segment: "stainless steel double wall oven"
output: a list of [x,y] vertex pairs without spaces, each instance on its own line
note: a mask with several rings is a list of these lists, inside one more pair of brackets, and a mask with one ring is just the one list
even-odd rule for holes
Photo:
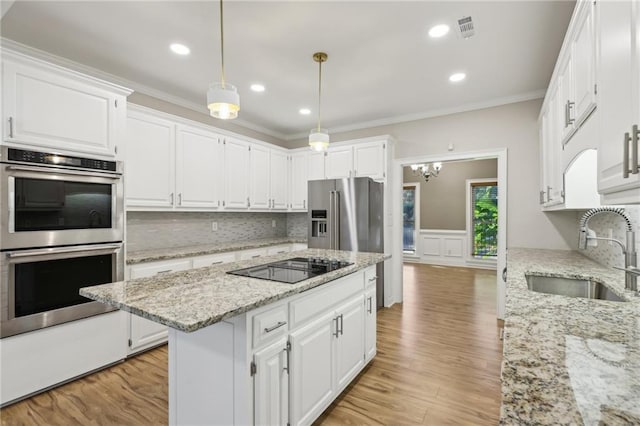
[[121,162],[84,158],[1,147],[0,152],[0,280],[0,337],[6,337],[106,312],[112,310],[105,305],[79,296],[78,291],[81,287],[122,280],[124,275],[123,239],[124,233],[124,206]]

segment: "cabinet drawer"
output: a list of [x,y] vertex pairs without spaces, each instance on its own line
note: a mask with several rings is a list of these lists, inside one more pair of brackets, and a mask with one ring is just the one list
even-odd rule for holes
[[291,251],[291,249],[290,245],[281,245],[277,246],[267,247],[267,254],[270,255],[286,253]]
[[236,255],[233,253],[225,253],[223,254],[219,254],[206,256],[202,256],[193,258],[193,268],[198,268],[212,266],[236,261]]
[[266,248],[260,248],[262,249],[257,249],[247,250],[239,252],[240,261],[241,260],[247,260],[255,258],[263,257],[267,255],[267,251]]
[[140,278],[180,271],[191,269],[191,260],[188,259],[184,260],[156,262],[147,264],[135,265],[130,268],[130,279]]
[[257,314],[252,317],[253,339],[253,347],[256,348],[277,338],[286,335],[289,329],[287,321],[288,313],[288,307],[286,303],[281,305]]
[[376,271],[376,267],[375,265],[367,268],[364,272],[364,279],[365,287],[368,288],[376,285],[377,277]]
[[318,291],[290,302],[290,326],[293,328],[302,324],[306,321],[322,313],[334,305],[341,302],[350,296],[363,290],[364,287],[363,272],[358,272],[339,279],[329,285],[329,289],[320,287]]

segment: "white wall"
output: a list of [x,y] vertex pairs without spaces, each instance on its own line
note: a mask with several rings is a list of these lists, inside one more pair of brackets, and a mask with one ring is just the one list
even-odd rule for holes
[[[538,203],[539,181],[539,158],[538,117],[542,101],[541,99],[427,119],[331,135],[333,142],[390,133],[396,140],[395,159],[416,156],[430,156],[448,152],[447,148],[450,143],[454,145],[454,152],[469,152],[504,148],[508,148],[508,213],[507,238],[509,247],[521,247],[563,249],[576,248],[578,239],[577,224],[577,212],[542,213]],[[290,147],[304,146],[305,140],[289,142]]]

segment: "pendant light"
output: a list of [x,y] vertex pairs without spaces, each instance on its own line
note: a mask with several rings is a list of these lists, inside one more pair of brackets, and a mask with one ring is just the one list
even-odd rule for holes
[[318,52],[313,54],[313,60],[319,64],[318,105],[318,116],[317,127],[311,130],[309,136],[309,144],[310,148],[316,151],[323,151],[328,148],[330,139],[328,131],[329,130],[321,128],[321,97],[322,67],[322,63],[327,60],[327,54],[323,52]]
[[210,115],[216,118],[223,119],[235,119],[240,108],[239,103],[239,95],[235,86],[225,82],[224,57],[223,12],[223,1],[220,0],[220,32],[221,54],[221,82],[211,84],[207,93],[207,102]]

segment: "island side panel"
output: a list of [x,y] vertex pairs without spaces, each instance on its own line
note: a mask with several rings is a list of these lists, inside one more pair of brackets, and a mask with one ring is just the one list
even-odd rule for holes
[[221,322],[191,333],[186,333],[173,329],[169,329],[169,425],[234,425],[234,325],[226,322]]

